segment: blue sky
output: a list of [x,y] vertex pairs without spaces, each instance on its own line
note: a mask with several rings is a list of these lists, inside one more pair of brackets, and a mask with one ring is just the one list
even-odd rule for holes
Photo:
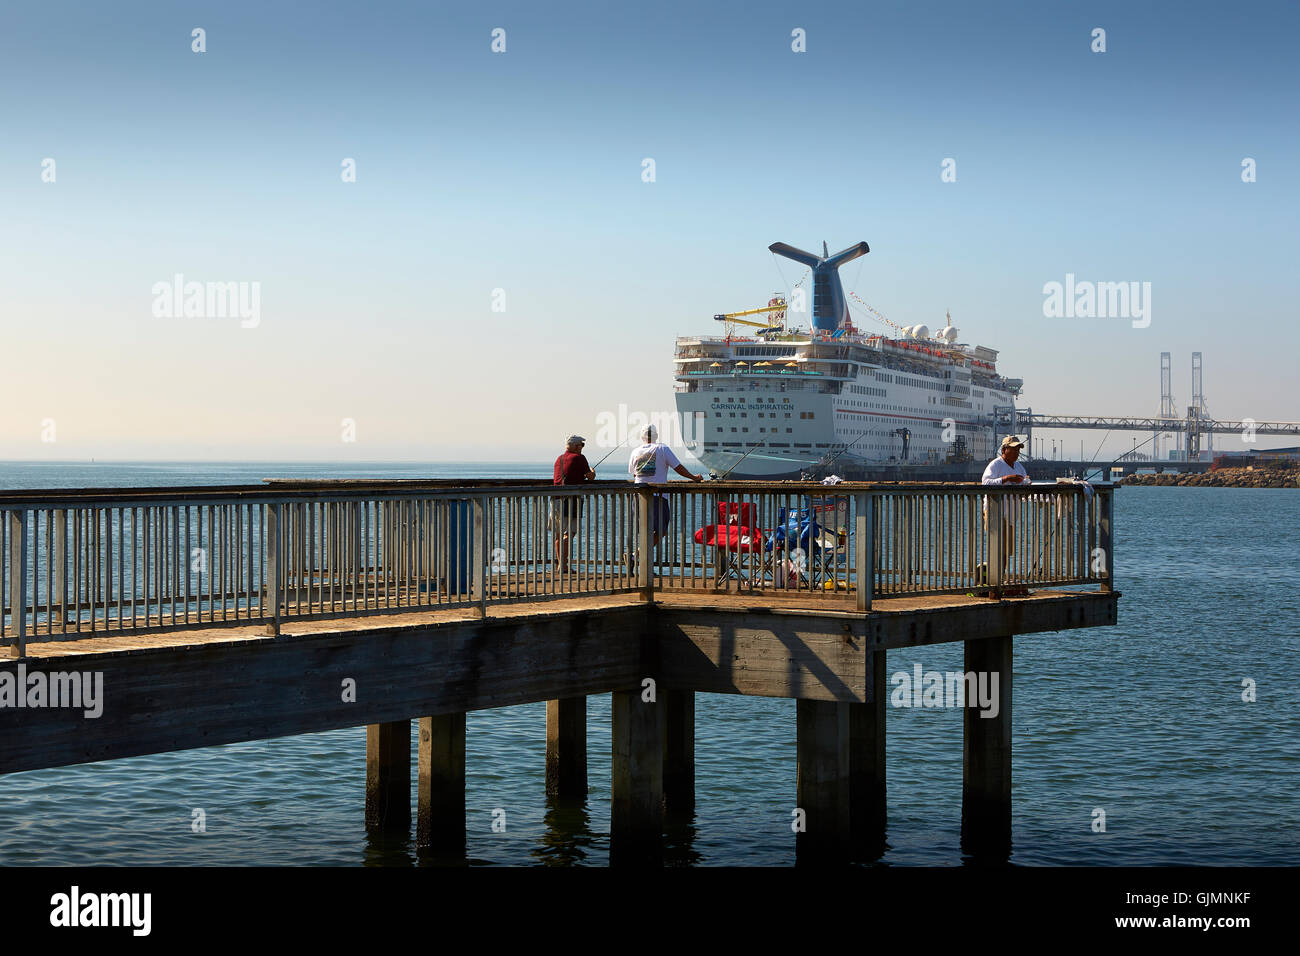
[[[0,276],[8,374],[0,377],[0,458],[533,458],[622,404],[651,412],[672,408],[672,345],[676,334],[714,331],[713,313],[757,306],[801,272],[765,251],[772,241],[836,249],[866,239],[873,252],[844,270],[845,285],[896,322],[938,325],[949,308],[964,337],[1002,350],[1001,370],[1025,379],[1024,405],[1061,414],[1155,414],[1160,351],[1173,352],[1177,403],[1190,401],[1190,352],[1205,352],[1205,396],[1215,417],[1300,420],[1292,379],[1297,365],[1297,11],[1292,3],[1097,3],[557,4],[37,3],[0,12]],[[1070,274],[1097,281],[1150,281],[1153,321],[1044,318],[1042,285]],[[192,280],[260,282],[260,322],[154,317],[152,285],[179,273]],[[1065,445],[1095,447],[1101,433],[1072,433]],[[1242,158],[1257,161],[1257,182],[1241,182]],[[206,53],[191,52],[192,28],[206,29]],[[1093,28],[1106,29],[1106,53],[1091,52]],[[952,157],[958,181],[940,182],[941,161]],[[506,30],[506,53],[492,53],[492,29]],[[806,30],[807,53],[791,51],[793,29]],[[356,160],[356,183],[341,182],[343,159]],[[56,160],[56,182],[41,182],[43,159]],[[655,182],[641,181],[644,158],[655,160]],[[492,311],[493,289],[505,289],[505,312]],[[356,441],[342,442],[342,420],[353,420]],[[57,441],[41,442],[45,421],[56,424]]]

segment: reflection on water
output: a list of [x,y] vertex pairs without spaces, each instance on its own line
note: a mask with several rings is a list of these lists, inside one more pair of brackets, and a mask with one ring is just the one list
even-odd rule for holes
[[607,835],[596,835],[591,828],[591,818],[586,801],[567,804],[552,797],[547,797],[542,832],[534,848],[530,850],[530,857],[537,862],[547,866],[564,866],[592,862],[604,863],[604,852],[599,849],[593,855],[593,850],[598,842],[607,843]]
[[[543,866],[603,865],[608,862],[609,835],[592,829],[592,815],[586,801],[566,802],[547,796],[541,830],[528,852],[531,860]],[[492,860],[471,858],[462,852],[417,847],[410,833],[394,833],[375,830],[367,832],[362,864],[368,866],[428,866],[441,867],[491,864]],[[694,812],[666,814],[664,838],[664,864],[668,866],[692,866],[701,862],[701,854],[694,848],[698,832]]]
[[390,867],[403,866],[412,866],[416,864],[416,852],[414,842],[409,832],[405,834],[388,831],[373,830],[366,832],[366,840],[363,852],[362,865]]
[[418,866],[442,868],[455,867],[464,867],[472,864],[482,865],[488,861],[471,860],[463,849],[427,848],[428,847],[417,848],[416,858]]
[[693,810],[666,814],[663,858],[665,866],[692,866],[700,863],[702,858],[695,846],[699,831],[696,825],[696,816]]

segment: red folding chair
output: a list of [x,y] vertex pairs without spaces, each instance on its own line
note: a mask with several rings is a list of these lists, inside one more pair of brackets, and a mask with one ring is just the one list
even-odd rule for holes
[[718,503],[718,520],[716,524],[706,525],[695,532],[695,543],[716,549],[717,579],[719,587],[725,581],[733,579],[745,582],[750,580],[744,565],[744,555],[763,552],[765,544],[765,534],[762,529],[754,527],[754,505],[749,502],[731,502],[723,501]]

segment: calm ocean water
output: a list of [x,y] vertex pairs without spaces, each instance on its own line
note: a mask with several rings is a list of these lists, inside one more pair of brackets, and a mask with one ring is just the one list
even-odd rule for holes
[[[1123,594],[1117,627],[1019,637],[1015,644],[1013,863],[1104,865],[1300,865],[1300,638],[1296,611],[1300,588],[1300,491],[1205,488],[1125,488],[1117,492],[1117,583]],[[413,841],[369,839],[363,821],[365,730],[360,728],[0,777],[0,863],[11,865],[378,865],[416,865]],[[544,794],[544,703],[471,713],[467,731],[469,857],[473,864],[606,864],[608,860],[610,732],[609,697],[588,700],[590,797],[584,810],[548,810]],[[669,861],[702,865],[793,864],[795,702],[700,694],[697,699],[697,813],[670,834]],[[959,865],[962,718],[959,710],[890,708],[888,716],[889,849],[881,862],[893,865]],[[267,477],[548,477],[550,464],[491,465],[0,464],[0,488],[245,483]],[[961,670],[961,645],[889,652],[888,670]],[[507,832],[492,833],[493,810],[506,810]],[[193,809],[206,812],[206,833],[191,832]],[[1093,810],[1106,811],[1106,833],[1092,833]],[[1240,699],[1246,677],[1257,685],[1257,702]]]

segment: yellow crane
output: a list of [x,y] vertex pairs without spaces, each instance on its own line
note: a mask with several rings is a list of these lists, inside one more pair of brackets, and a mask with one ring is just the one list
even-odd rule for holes
[[786,308],[786,302],[784,298],[778,298],[775,303],[764,307],[723,314],[715,314],[714,319],[718,321],[725,321],[728,325],[739,324],[775,331],[783,326],[779,323],[775,324],[769,321],[765,323],[744,319],[740,317],[763,313],[784,312]]

